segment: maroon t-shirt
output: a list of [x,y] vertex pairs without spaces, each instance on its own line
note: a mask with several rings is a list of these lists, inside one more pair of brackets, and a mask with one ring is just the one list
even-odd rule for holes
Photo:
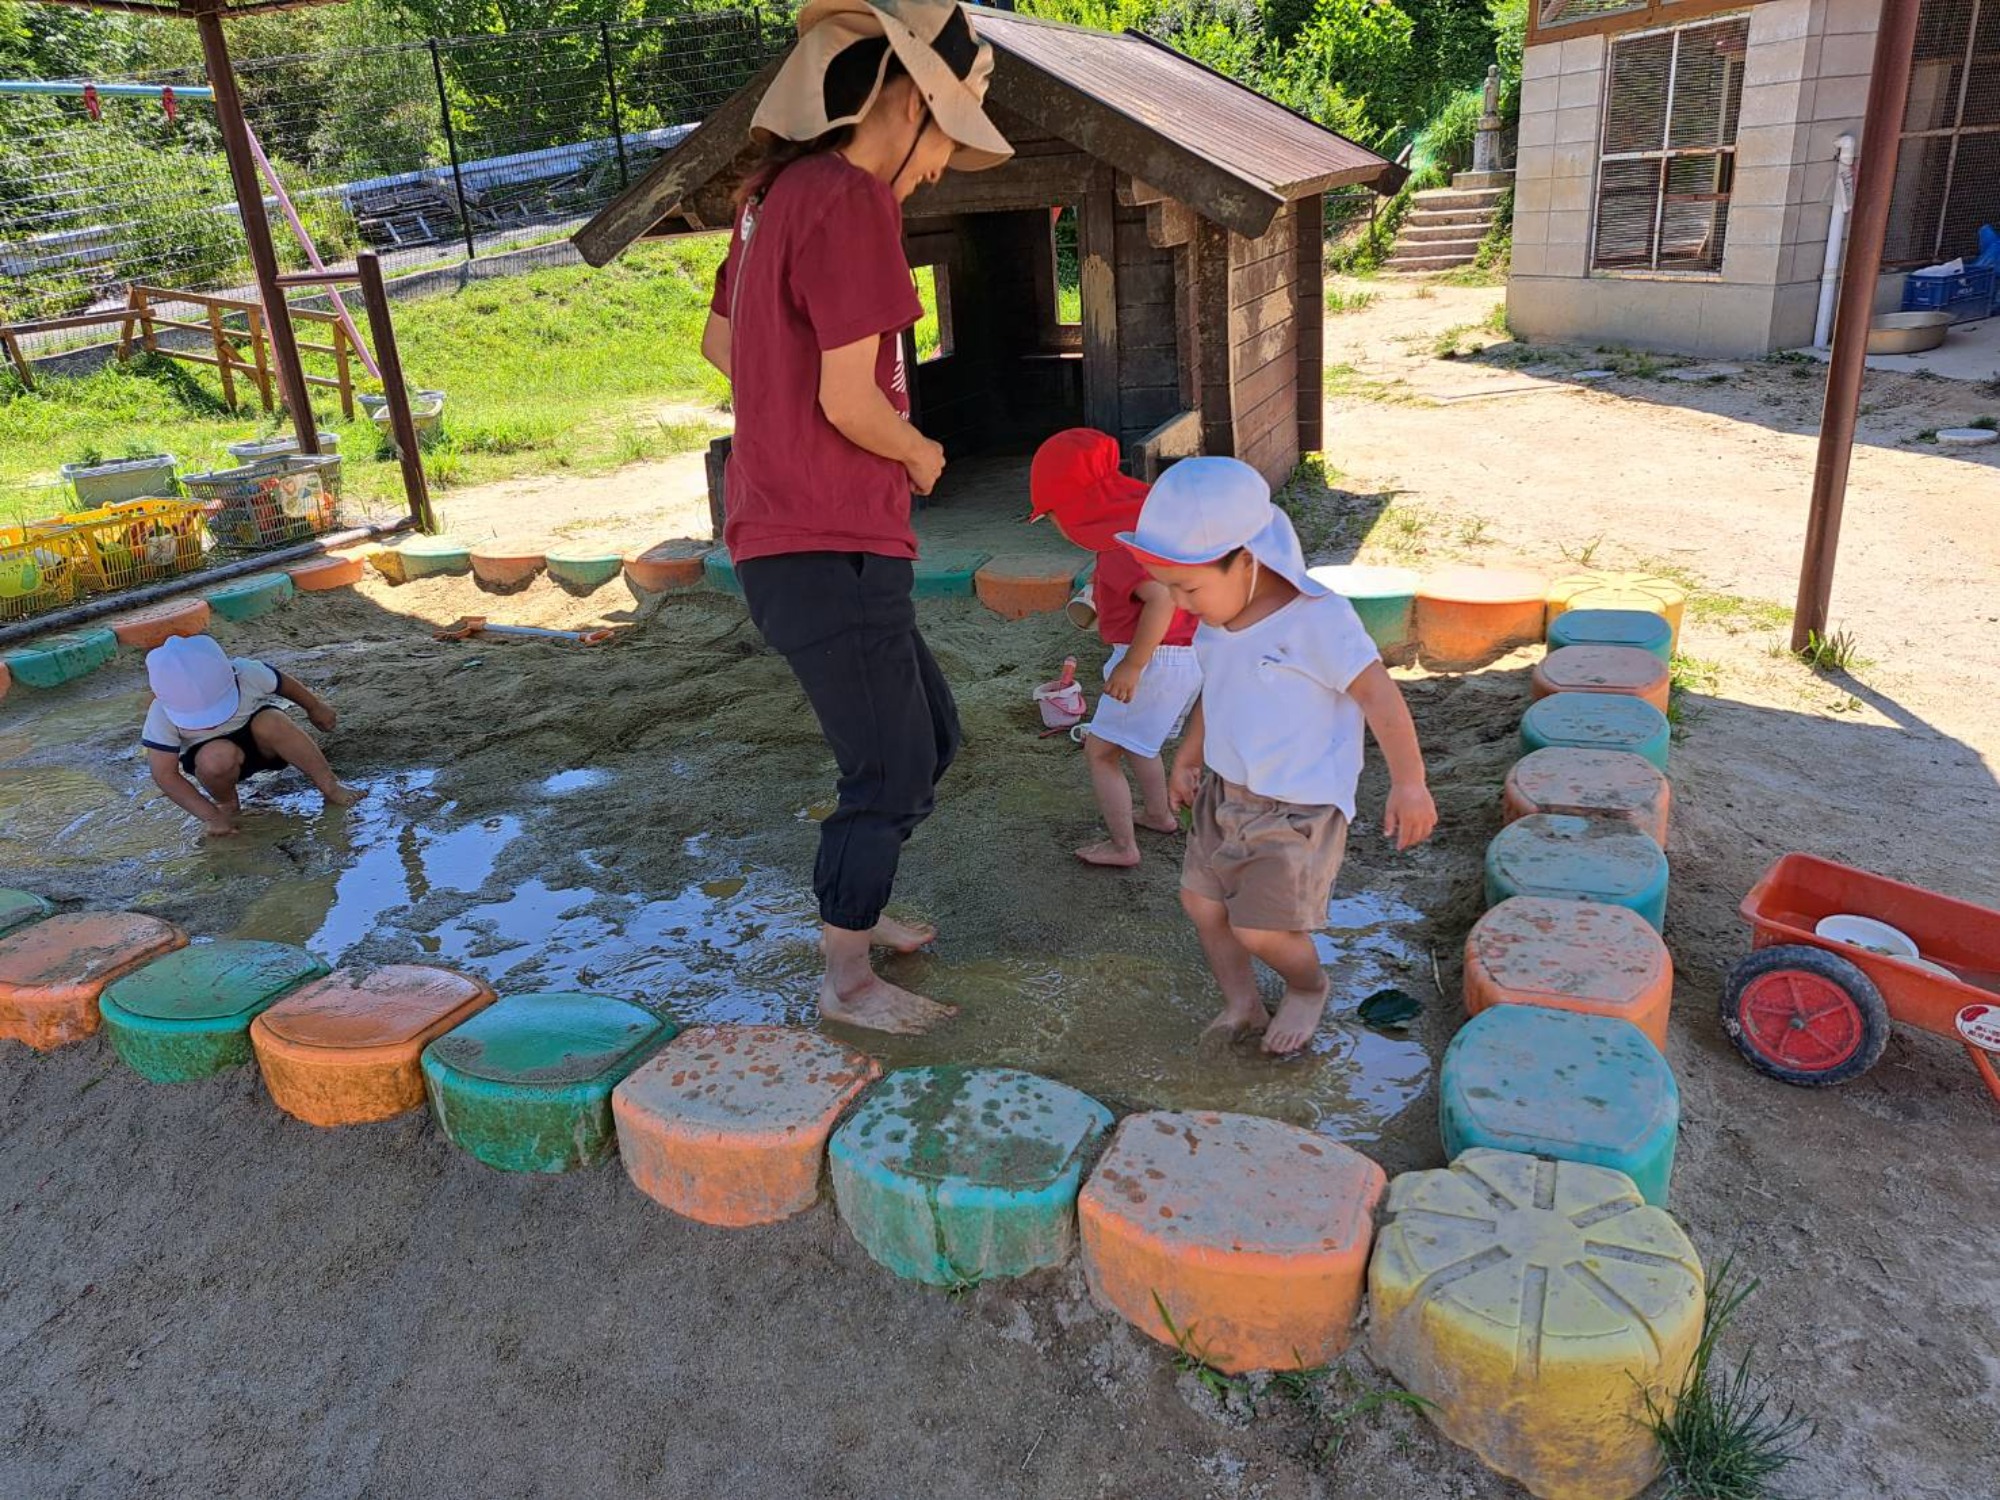
[[[1099,552],[1091,586],[1101,640],[1110,645],[1131,645],[1145,606],[1135,591],[1152,576],[1128,549],[1121,545]],[[1177,610],[1161,643],[1168,646],[1191,645],[1199,622],[1198,618],[1186,610]]]
[[735,427],[726,480],[725,542],[734,560],[808,551],[863,552],[914,559],[909,476],[902,464],[859,449],[832,426],[819,406],[820,354],[882,334],[875,382],[905,419],[911,410],[901,336],[923,313],[903,251],[900,207],[888,185],[828,151],[785,168],[762,196],[746,246],[741,215],[715,289],[711,308],[730,321]]

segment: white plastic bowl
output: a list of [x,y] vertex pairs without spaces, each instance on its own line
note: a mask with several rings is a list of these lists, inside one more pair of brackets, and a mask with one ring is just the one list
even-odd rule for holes
[[1885,923],[1863,916],[1848,914],[1834,914],[1819,920],[1814,930],[1817,936],[1893,957],[1914,960],[1920,956],[1918,945],[1907,934]]

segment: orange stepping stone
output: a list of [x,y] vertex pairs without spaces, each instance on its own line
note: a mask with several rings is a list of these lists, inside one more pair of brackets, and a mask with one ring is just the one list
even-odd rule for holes
[[633,1183],[647,1196],[685,1217],[727,1228],[777,1222],[809,1208],[818,1196],[828,1138],[845,1107],[881,1074],[876,1061],[817,1033],[788,1027],[722,1025],[690,1028],[618,1084],[611,1095],[620,1157]]
[[11,670],[4,662],[0,662],[0,699],[4,699],[12,683],[12,677]]
[[323,591],[354,585],[363,579],[366,561],[360,556],[329,555],[292,568],[287,571],[295,586],[299,591]]
[[1504,820],[1509,823],[1533,814],[1551,814],[1615,819],[1634,823],[1665,848],[1671,809],[1670,781],[1662,771],[1637,752],[1573,746],[1549,746],[1533,751],[1515,763],[1506,777],[1503,793]]
[[1054,613],[1064,610],[1075,593],[1078,567],[1074,560],[1030,555],[996,557],[982,566],[974,575],[974,591],[982,603],[1005,619],[1016,620],[1040,613]]
[[1519,895],[1503,901],[1486,912],[1468,935],[1465,951],[1463,1003],[1471,1016],[1499,1004],[1521,1004],[1613,1018],[1630,1022],[1665,1051],[1673,985],[1672,958],[1658,933],[1638,914],[1622,906]]
[[1670,690],[1669,665],[1651,652],[1636,647],[1582,644],[1560,647],[1550,652],[1531,672],[1531,695],[1535,700],[1561,692],[1598,693],[1637,697],[1666,713]]
[[1416,593],[1416,627],[1419,650],[1425,661],[1445,665],[1483,665],[1516,647],[1543,639],[1546,584],[1542,576],[1522,570],[1468,567],[1446,568],[1423,578]]
[[623,572],[633,587],[646,592],[657,593],[697,586],[704,582],[704,559],[709,549],[708,544],[669,540],[626,560]]
[[1348,1345],[1363,1289],[1376,1205],[1387,1184],[1382,1168],[1345,1145],[1283,1122],[1237,1114],[1156,1112],[1129,1116],[1078,1197],[1084,1270],[1093,1296],[1152,1337],[1188,1351],[1223,1372],[1323,1366],[1335,1360]]
[[99,996],[112,981],[189,942],[186,933],[168,922],[143,914],[118,912],[51,916],[0,940],[0,1036],[43,1051],[90,1036],[100,1028]]
[[471,550],[470,568],[479,583],[496,588],[512,588],[526,584],[542,571],[547,561],[543,553],[492,548]]
[[311,1125],[336,1126],[388,1119],[418,1106],[425,1098],[419,1057],[424,1046],[494,1000],[494,990],[477,979],[446,970],[419,965],[391,965],[372,970],[340,969],[299,989],[258,1016],[250,1026],[251,1042],[273,1100],[282,1110]]
[[212,611],[206,599],[192,598],[171,601],[109,622],[109,626],[120,645],[141,650],[151,650],[173,637],[200,635],[207,629]]

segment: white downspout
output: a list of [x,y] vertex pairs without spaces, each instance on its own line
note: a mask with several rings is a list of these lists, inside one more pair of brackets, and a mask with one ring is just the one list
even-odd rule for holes
[[1855,141],[1851,134],[1843,134],[1836,141],[1837,164],[1833,198],[1814,334],[1814,348],[1825,348],[1829,346],[1845,245],[1847,220],[1853,197]]

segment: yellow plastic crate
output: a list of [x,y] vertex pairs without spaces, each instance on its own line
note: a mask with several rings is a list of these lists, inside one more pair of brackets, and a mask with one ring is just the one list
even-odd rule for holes
[[74,539],[81,586],[89,592],[108,592],[178,576],[200,567],[207,545],[206,527],[200,502],[171,499],[137,499],[53,518],[30,527],[46,535],[62,534]]
[[0,622],[23,619],[74,602],[81,590],[83,569],[79,565],[82,545],[59,529],[47,535],[36,528],[0,527]]

